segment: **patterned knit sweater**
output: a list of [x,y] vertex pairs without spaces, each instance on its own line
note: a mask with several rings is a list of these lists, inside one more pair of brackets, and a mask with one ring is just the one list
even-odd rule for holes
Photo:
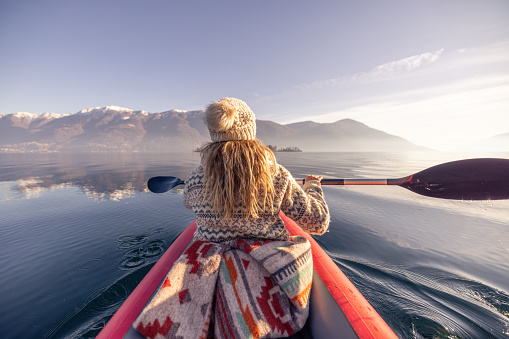
[[189,174],[185,182],[183,201],[186,208],[191,209],[195,214],[198,227],[193,240],[199,240],[217,242],[223,242],[241,238],[246,239],[287,240],[290,235],[285,228],[284,223],[279,216],[279,210],[292,219],[306,232],[320,235],[326,232],[329,226],[330,218],[328,207],[324,199],[323,192],[319,180],[309,180],[302,189],[289,172],[282,165],[277,165],[273,181],[275,193],[273,205],[274,215],[271,211],[270,206],[266,205],[264,211],[259,214],[259,218],[249,217],[246,221],[246,216],[240,209],[227,221],[213,211],[210,197],[205,197],[204,167],[200,165]]

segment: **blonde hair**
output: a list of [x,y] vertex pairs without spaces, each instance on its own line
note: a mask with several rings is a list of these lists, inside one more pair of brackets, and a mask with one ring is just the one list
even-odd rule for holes
[[213,142],[205,145],[201,151],[206,183],[205,196],[210,197],[213,203],[212,208],[216,213],[220,214],[228,221],[234,213],[236,206],[241,206],[245,219],[250,217],[258,218],[260,213],[264,211],[266,205],[270,206],[271,213],[273,213],[274,189],[272,178],[275,170],[276,161],[273,153],[259,141],[255,140],[244,140]]

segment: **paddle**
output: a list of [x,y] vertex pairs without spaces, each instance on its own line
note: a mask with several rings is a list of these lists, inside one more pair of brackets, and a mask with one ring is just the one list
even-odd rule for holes
[[[322,179],[322,185],[398,185],[418,194],[430,197],[446,199],[467,200],[492,200],[509,199],[509,159],[487,158],[454,161],[434,166],[409,176],[397,179]],[[166,176],[159,176],[149,179],[148,184],[149,190],[155,193],[163,193],[174,187],[185,183],[180,178]],[[301,185],[305,180],[297,180]]]
[[180,179],[176,177],[166,176],[155,176],[157,177],[153,177],[148,180],[147,185],[150,191],[154,193],[163,193],[179,185],[182,185],[186,183]]

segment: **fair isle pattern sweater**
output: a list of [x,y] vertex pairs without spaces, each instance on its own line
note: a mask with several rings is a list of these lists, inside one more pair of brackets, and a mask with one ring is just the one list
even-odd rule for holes
[[273,177],[273,181],[275,193],[273,205],[274,215],[271,211],[270,206],[266,205],[263,212],[259,213],[259,218],[249,217],[247,220],[239,205],[237,212],[227,221],[213,211],[210,197],[205,197],[204,167],[200,165],[189,174],[185,182],[183,201],[186,208],[191,209],[195,214],[198,227],[194,235],[194,240],[222,242],[238,239],[288,240],[290,234],[285,228],[284,223],[279,216],[279,210],[292,219],[305,231],[311,234],[321,235],[327,231],[330,220],[329,210],[324,198],[320,182],[315,180],[310,180],[301,188],[288,170],[279,164]]

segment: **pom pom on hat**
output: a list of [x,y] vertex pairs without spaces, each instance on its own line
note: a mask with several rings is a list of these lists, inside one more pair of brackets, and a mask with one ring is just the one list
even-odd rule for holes
[[246,140],[252,140],[256,138],[256,123],[254,114],[244,101],[233,98],[224,98],[209,105],[205,113],[204,121],[209,130],[210,136],[213,142],[223,141]]

